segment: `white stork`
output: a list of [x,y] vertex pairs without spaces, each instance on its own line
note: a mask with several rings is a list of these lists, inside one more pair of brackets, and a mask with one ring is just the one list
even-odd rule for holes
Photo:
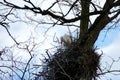
[[70,45],[71,45],[71,44],[73,40],[72,41],[72,36],[70,35],[66,34],[64,35],[60,38],[61,40],[61,44],[66,47]]

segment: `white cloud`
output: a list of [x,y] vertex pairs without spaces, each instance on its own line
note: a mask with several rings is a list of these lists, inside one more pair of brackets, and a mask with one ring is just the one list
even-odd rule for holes
[[[107,68],[107,70],[110,66],[112,64],[112,68],[110,69],[116,70],[120,70],[120,59],[118,62],[114,62],[114,63],[113,65],[112,63],[114,58],[114,60],[118,60],[120,57],[120,31],[117,36],[116,34],[116,36],[113,41],[114,42],[111,42],[108,46],[104,47],[99,50],[100,52],[102,50],[103,51],[103,55],[101,59],[101,67]],[[119,80],[120,76],[120,75],[119,75],[105,74],[107,75],[103,75],[105,76],[100,78],[102,78],[102,80],[105,80],[110,79],[112,80],[116,79],[114,80]]]
[[120,57],[120,52],[119,54],[120,50],[120,33],[118,33],[118,34],[111,44],[103,48],[102,49],[104,53],[115,58]]

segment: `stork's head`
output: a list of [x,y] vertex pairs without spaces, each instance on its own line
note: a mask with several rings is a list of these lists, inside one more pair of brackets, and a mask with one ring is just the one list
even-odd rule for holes
[[72,41],[72,36],[66,34],[62,36],[61,39],[61,44],[65,46],[66,48],[66,46],[70,46],[73,40]]

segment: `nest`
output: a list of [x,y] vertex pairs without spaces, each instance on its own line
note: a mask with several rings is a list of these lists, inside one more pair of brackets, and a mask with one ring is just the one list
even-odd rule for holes
[[94,51],[96,50],[92,48],[86,49],[83,50],[82,47],[81,47],[76,43],[72,43],[72,45],[64,49],[60,48],[56,50],[58,51],[48,59],[46,61],[46,66],[43,67],[44,76],[43,78],[46,80],[96,80],[98,69],[99,71],[100,65],[99,66],[100,59],[100,55],[99,55]]

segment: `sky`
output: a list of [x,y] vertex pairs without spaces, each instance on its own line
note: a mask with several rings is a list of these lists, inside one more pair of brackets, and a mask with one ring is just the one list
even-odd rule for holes
[[[96,43],[96,46],[98,46],[98,53],[101,53],[99,54],[103,53],[101,60],[101,67],[105,68],[104,67],[110,68],[107,66],[110,66],[111,63],[112,65],[113,60],[113,59],[117,61],[118,59],[119,61],[120,55],[119,51],[120,53],[120,46],[119,48],[120,42],[120,31],[118,30],[111,30],[110,33],[109,31],[107,36],[104,35],[106,34],[101,33]],[[109,78],[112,80],[119,80],[120,78],[120,76],[116,76],[112,74],[108,74],[104,76],[101,76],[102,79],[99,80],[107,80],[108,79],[109,80]],[[114,62],[113,66],[112,67],[112,69],[118,69],[119,71],[120,67],[119,68],[120,64],[120,61],[118,62]],[[108,64],[110,65],[107,65]]]
[[[32,60],[35,61],[37,65],[40,62],[37,62],[39,59],[40,58],[42,59],[43,57],[38,57],[42,54],[44,54],[46,48],[47,49],[52,48],[54,45],[58,45],[59,44],[55,43],[57,37],[59,40],[60,36],[61,36],[65,34],[65,33],[69,34],[69,31],[67,27],[57,26],[58,27],[51,27],[51,26],[53,25],[43,25],[43,24],[36,27],[38,24],[31,22],[31,24],[24,23],[20,22],[18,22],[14,24],[10,24],[10,26],[9,30],[14,37],[18,42],[23,42],[27,40],[28,40],[30,41],[31,46],[33,42],[38,43],[39,45],[35,47],[35,52],[33,54],[39,53],[39,56],[36,56],[37,60]],[[102,30],[97,41],[96,42],[95,46],[98,48],[98,52],[101,54],[102,51],[103,53],[101,61],[101,66],[103,67],[107,67],[109,66],[105,64],[108,63],[112,63],[112,59],[113,59],[117,60],[120,56],[120,46],[119,48],[120,42],[120,28],[117,28],[113,29],[108,30],[110,31]],[[0,27],[0,49],[5,48],[3,47],[14,45],[14,42],[9,36],[5,29],[6,28]],[[24,50],[20,50],[20,51],[15,47],[16,48],[12,49],[14,52],[15,59],[23,57],[21,58],[26,61],[27,60],[30,58],[29,54]],[[108,75],[103,76],[102,75],[100,80],[106,80],[110,78],[114,80],[119,80],[120,76],[115,76],[110,74],[106,74]],[[113,64],[113,69],[120,69],[119,66],[120,66],[120,62],[115,62],[114,66]],[[74,27],[70,27],[72,33],[73,32],[74,32],[73,35],[75,34],[74,30],[77,29]],[[39,17],[43,18],[45,18],[38,15],[34,18],[38,20]],[[32,14],[28,12],[27,14],[31,16],[31,18],[33,14]],[[43,3],[47,4],[49,3],[44,1],[42,2],[39,3]],[[24,18],[26,16],[20,15],[20,16]],[[21,44],[20,46],[25,46],[25,44]],[[42,8],[48,8],[43,6],[45,5],[40,5],[44,7]],[[102,7],[103,4],[104,3],[100,3]],[[30,40],[29,39],[29,37],[33,37]],[[20,12],[21,14],[25,12]],[[95,20],[92,18],[90,18],[94,20],[91,21],[94,21]],[[48,30],[49,26],[51,28]],[[51,2],[50,0],[49,4]],[[47,17],[46,20],[48,20]],[[56,36],[55,37],[55,38],[52,37]],[[28,42],[25,43],[28,44]],[[48,6],[50,5],[46,5]],[[22,55],[21,53],[22,51]],[[44,34],[45,33],[47,34]]]
[[[106,66],[106,63],[110,63],[112,62],[111,58],[114,58],[115,60],[119,58],[120,56],[119,51],[120,53],[120,46],[119,48],[120,42],[120,34],[119,27],[118,29],[114,29],[107,32],[107,35],[106,32],[104,30],[101,32],[99,37],[96,43],[97,49],[98,47],[98,52],[100,52],[100,55],[102,50],[104,54],[103,53],[102,58],[101,62],[102,66]],[[69,32],[67,28],[61,28],[61,26],[59,27],[53,27],[49,30],[48,31],[46,34],[46,36],[41,36],[41,34],[45,32],[47,28],[41,28],[40,26],[40,30],[38,27],[37,30],[37,31],[36,30],[34,34],[34,30],[32,34],[34,37],[37,33],[37,35],[35,39],[40,42],[42,42],[45,38],[45,42],[41,43],[39,47],[39,48],[36,49],[36,52],[40,52],[42,55],[45,51],[45,49],[49,49],[49,48],[53,47],[53,44],[58,45],[54,43],[56,42],[53,42],[53,37],[56,32],[56,37],[60,38],[60,36],[64,35],[67,31],[67,33]],[[14,24],[10,29],[10,30],[13,34],[17,41],[23,41],[28,39],[30,35],[31,34],[27,34],[30,33],[32,30],[26,25],[25,27],[25,24],[21,25],[21,27],[15,26],[18,25],[20,24],[16,24],[14,27]],[[14,43],[13,41],[8,35],[5,29],[1,27],[0,30],[0,35],[1,33],[0,39],[1,45],[0,43],[0,48],[2,48],[6,46],[11,45]],[[20,50],[25,54],[21,54],[17,49],[15,50],[14,48],[14,52],[15,58],[18,58],[20,55],[23,59],[29,59],[29,54],[24,51]],[[104,77],[103,75],[101,80],[106,80],[107,78],[109,79],[110,78],[117,80],[119,80],[120,75],[119,77],[117,76],[118,77],[109,74],[109,75],[106,75],[107,77]],[[118,67],[120,64],[119,62],[118,64],[114,63],[116,64],[112,67],[115,69],[119,69],[119,67]],[[71,30],[75,29],[76,28],[71,28]],[[39,63],[38,61],[36,64]],[[40,32],[37,32],[38,30]],[[19,52],[20,54],[18,55]],[[46,37],[47,35],[47,39]],[[37,58],[39,58],[38,56]],[[37,61],[36,59],[35,61]],[[108,76],[110,77],[108,78]],[[26,57],[27,55],[27,58]]]

